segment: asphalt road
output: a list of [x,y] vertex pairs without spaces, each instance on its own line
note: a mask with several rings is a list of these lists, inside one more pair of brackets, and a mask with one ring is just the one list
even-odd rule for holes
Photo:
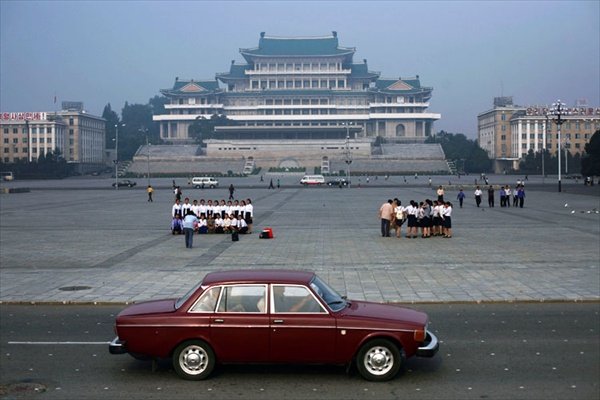
[[431,304],[414,306],[427,312],[432,320],[430,326],[442,341],[440,352],[432,359],[409,359],[398,377],[390,382],[373,383],[362,380],[356,372],[346,373],[342,366],[220,366],[209,380],[198,382],[183,381],[177,377],[168,360],[159,362],[157,370],[152,372],[152,362],[140,362],[126,355],[113,356],[108,353],[107,344],[114,336],[112,328],[113,321],[121,306],[0,305],[0,398],[63,399],[203,399],[372,399],[412,398],[416,399],[600,399],[600,303],[503,303],[499,304]]

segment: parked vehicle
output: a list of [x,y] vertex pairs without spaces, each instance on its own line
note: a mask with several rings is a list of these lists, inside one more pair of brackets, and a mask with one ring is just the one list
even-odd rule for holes
[[314,363],[354,365],[366,380],[383,381],[391,379],[397,374],[405,359],[412,356],[433,357],[439,349],[438,339],[428,328],[428,317],[425,313],[393,305],[362,301],[351,301],[340,295],[313,272],[292,270],[240,270],[209,273],[181,298],[143,302],[129,306],[117,315],[115,326],[116,338],[108,345],[111,354],[128,353],[138,359],[172,358],[174,369],[180,377],[190,380],[202,380],[210,375],[218,363]]
[[345,178],[337,178],[327,181],[327,185],[330,186],[348,186],[351,182]]
[[9,171],[3,171],[5,172],[0,172],[1,179],[4,181],[13,181],[14,179],[14,177],[13,172]]
[[213,188],[218,187],[219,183],[220,182],[216,179],[212,177],[193,177],[192,180],[192,185],[196,188]]
[[325,179],[323,175],[305,175],[299,182],[305,186],[312,185],[321,185],[325,183]]
[[118,187],[130,187],[136,186],[136,182],[135,181],[127,180],[121,180],[116,183],[114,182],[113,181],[112,186],[115,187],[117,183],[118,185]]

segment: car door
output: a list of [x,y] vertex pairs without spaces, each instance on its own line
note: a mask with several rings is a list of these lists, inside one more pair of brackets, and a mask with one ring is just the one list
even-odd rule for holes
[[239,284],[223,286],[215,313],[211,316],[210,325],[210,332],[211,344],[219,361],[226,362],[263,362],[268,361],[269,347],[269,319],[265,309],[259,309],[259,304],[265,301],[266,285]]
[[270,362],[324,363],[331,362],[335,359],[335,342],[336,326],[335,319],[329,312],[317,299],[313,292],[303,285],[281,285],[277,284],[271,286],[270,299]]

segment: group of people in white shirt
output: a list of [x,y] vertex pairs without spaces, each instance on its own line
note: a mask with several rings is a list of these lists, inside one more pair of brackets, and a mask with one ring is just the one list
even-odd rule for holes
[[173,234],[179,233],[183,233],[184,228],[190,228],[190,226],[186,226],[186,216],[191,215],[196,218],[188,218],[193,227],[194,231],[201,234],[214,233],[231,233],[236,232],[244,234],[248,233],[252,233],[253,217],[253,205],[251,199],[230,201],[220,200],[194,200],[190,203],[189,198],[185,198],[183,204],[176,198],[175,203],[172,207],[172,220],[171,229]]
[[406,238],[416,238],[420,235],[421,238],[428,238],[432,236],[438,236],[448,238],[452,238],[452,225],[451,221],[452,209],[452,205],[449,201],[437,200],[432,201],[427,199],[418,203],[412,199],[407,206],[403,206],[400,200],[396,198],[392,202],[393,210],[393,214],[392,227],[395,227],[397,238],[401,238],[401,228],[405,221],[407,225]]

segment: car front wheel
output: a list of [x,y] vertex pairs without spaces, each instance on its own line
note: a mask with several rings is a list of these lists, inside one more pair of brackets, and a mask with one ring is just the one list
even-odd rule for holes
[[197,340],[185,342],[179,345],[173,354],[173,365],[175,370],[179,376],[187,380],[202,380],[208,377],[214,368],[215,364],[215,356],[213,351],[207,343]]
[[401,351],[395,344],[388,340],[384,339],[375,339],[364,344],[358,352],[356,361],[358,370],[362,377],[370,381],[386,381],[393,378],[398,373],[403,361],[403,356]]

